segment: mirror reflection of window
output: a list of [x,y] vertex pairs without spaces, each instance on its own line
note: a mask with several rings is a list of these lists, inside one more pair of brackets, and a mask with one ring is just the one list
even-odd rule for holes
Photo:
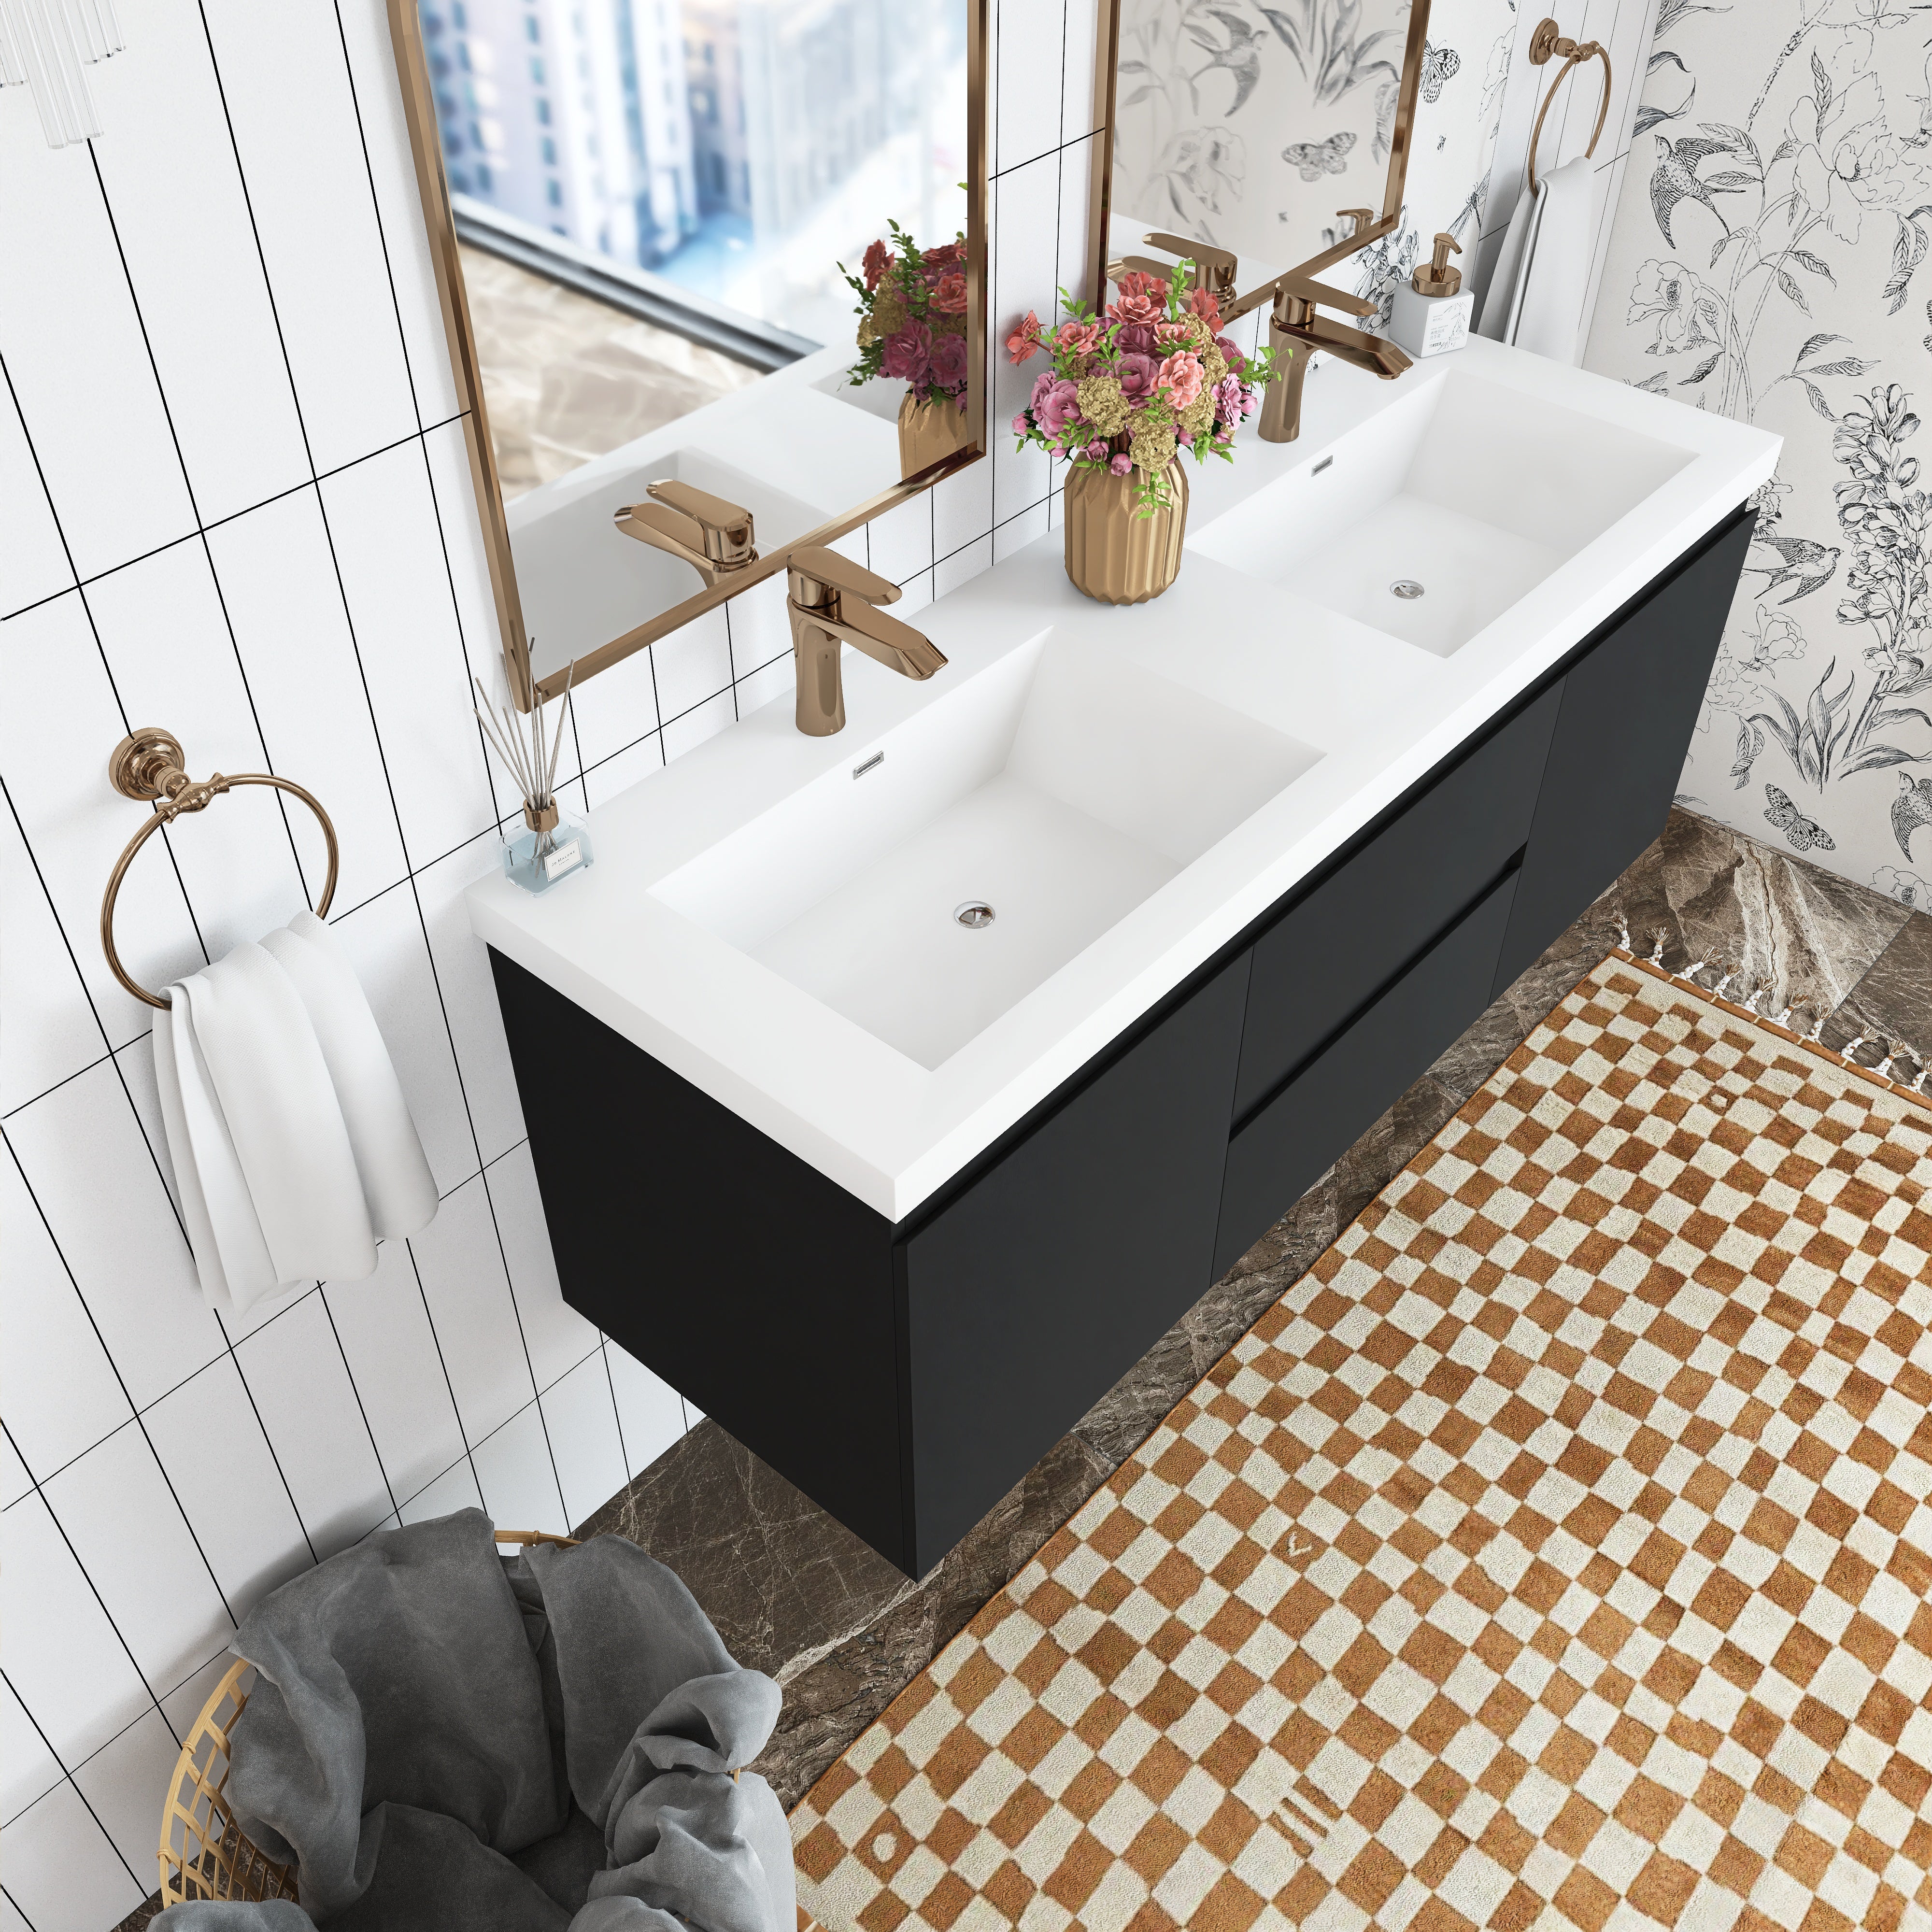
[[856,267],[888,212],[926,242],[952,238],[966,218],[966,8],[961,0],[423,0],[419,14],[505,498],[512,499],[821,346],[851,340],[853,299],[837,264]]

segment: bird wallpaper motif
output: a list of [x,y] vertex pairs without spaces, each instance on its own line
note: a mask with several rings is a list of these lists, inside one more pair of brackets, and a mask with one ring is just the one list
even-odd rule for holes
[[[1242,259],[1241,286],[1316,254],[1349,231],[1337,214],[1343,204],[1382,204],[1409,11],[1408,0],[1122,0],[1113,206],[1139,225],[1177,231],[1234,250]],[[1382,305],[1370,327],[1385,326],[1394,287],[1414,270],[1420,239],[1446,228],[1472,248],[1480,231],[1519,14],[1516,0],[1433,0],[1400,225],[1389,237],[1331,274]]]
[[[1520,15],[1516,0],[1434,0],[1430,18],[1400,224],[1391,235],[1330,276],[1378,303],[1377,314],[1363,325],[1372,330],[1387,329],[1396,287],[1409,279],[1419,259],[1427,259],[1432,237],[1440,230],[1454,234],[1465,250],[1460,265],[1466,270],[1473,260],[1491,190],[1490,178]],[[1499,191],[1514,196],[1516,183],[1498,184]]]
[[1920,406],[1932,370],[1932,11],[1918,0],[1664,0],[1585,365],[1657,394],[1777,431],[1786,440],[1777,476],[1756,495],[1757,530],[1679,785],[1685,805],[1924,910],[1932,910],[1932,637],[1928,632],[1932,499],[1921,484]]

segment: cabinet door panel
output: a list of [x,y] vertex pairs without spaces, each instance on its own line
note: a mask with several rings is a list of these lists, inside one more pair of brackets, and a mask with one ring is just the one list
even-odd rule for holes
[[1500,993],[1662,832],[1750,539],[1755,517],[1742,512],[1626,615],[1568,673],[1543,788],[1493,991]]
[[1258,940],[1234,1110],[1239,1119],[1309,1057],[1496,878],[1528,837],[1561,694],[1559,686],[1544,693],[1449,771],[1330,878],[1288,911]]
[[1250,957],[1243,953],[903,1243],[917,1570],[924,1570],[971,1527],[1210,1286],[1214,1240]]
[[564,1300],[692,1401],[734,1437],[902,1568],[908,1568],[890,1223],[555,989],[492,948],[490,955]]
[[1486,1006],[1516,884],[1511,872],[1476,902],[1403,976],[1249,1122],[1229,1144],[1214,1267],[1216,1276],[1226,1271],[1414,1082]]

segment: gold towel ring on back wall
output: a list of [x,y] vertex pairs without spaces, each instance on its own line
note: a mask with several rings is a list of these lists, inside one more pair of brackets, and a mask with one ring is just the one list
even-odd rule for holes
[[308,806],[320,824],[326,842],[327,873],[320,900],[314,910],[319,918],[326,916],[338,880],[339,853],[336,834],[328,813],[310,792],[291,781],[269,774],[214,775],[205,781],[192,781],[186,772],[182,746],[172,734],[158,728],[142,728],[122,740],[110,757],[107,775],[116,790],[130,799],[155,801],[153,814],[125,847],[114,867],[102,900],[100,937],[106,961],[117,980],[128,992],[153,1007],[165,1010],[172,1004],[169,998],[149,992],[132,979],[117,956],[112,926],[118,892],[131,862],[153,832],[180,815],[203,810],[214,796],[240,786],[266,786],[290,793]]
[[1562,56],[1564,62],[1543,100],[1533,129],[1528,150],[1528,182],[1532,196],[1537,190],[1536,160],[1538,142],[1545,118],[1557,92],[1575,68],[1594,58],[1601,58],[1604,69],[1602,92],[1596,122],[1584,158],[1592,158],[1605,124],[1613,83],[1611,62],[1606,47],[1597,41],[1580,43],[1562,35],[1556,19],[1546,16],[1533,32],[1528,52],[1532,63],[1542,67],[1553,57]]

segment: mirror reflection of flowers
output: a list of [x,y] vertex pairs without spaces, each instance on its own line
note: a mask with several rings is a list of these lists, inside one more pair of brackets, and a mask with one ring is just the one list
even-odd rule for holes
[[1249,357],[1223,334],[1216,297],[1204,289],[1180,290],[1190,263],[1180,263],[1172,283],[1137,272],[1121,277],[1116,299],[1100,316],[1060,291],[1070,319],[1049,331],[1030,310],[1006,338],[1006,350],[1016,365],[1044,350],[1053,366],[1037,377],[1028,404],[1011,422],[1021,448],[1032,442],[1078,466],[1104,467],[1116,476],[1137,475],[1137,514],[1148,515],[1168,504],[1168,464],[1184,446],[1202,461],[1211,454],[1231,460],[1236,428],[1259,406],[1259,388],[1277,374],[1270,350]]
[[867,248],[859,277],[839,264],[840,272],[858,297],[860,358],[848,373],[854,386],[877,377],[904,381],[918,401],[966,406],[968,366],[964,237],[922,251],[910,234],[889,220],[890,243],[875,239]]

